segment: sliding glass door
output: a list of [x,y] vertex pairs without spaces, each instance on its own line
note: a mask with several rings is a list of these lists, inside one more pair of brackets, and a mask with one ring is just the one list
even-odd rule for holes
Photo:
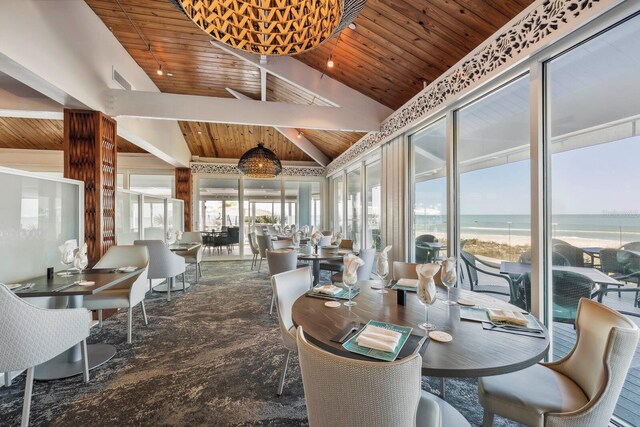
[[436,259],[441,256],[440,245],[445,246],[447,239],[447,191],[446,168],[446,152],[447,144],[445,119],[441,119],[412,135],[410,139],[413,179],[412,206],[410,211],[411,215],[411,232],[409,242],[413,262],[425,263]]
[[344,232],[344,183],[343,176],[341,175],[336,177],[332,179],[333,213],[332,232]]
[[[638,185],[640,154],[640,81],[637,74],[640,69],[640,16],[624,23],[546,63],[548,139],[551,162],[551,222],[548,226],[550,237],[547,250],[552,254],[550,293],[550,310],[553,327],[553,358],[557,359],[567,354],[576,341],[574,325],[579,297],[600,299],[607,306],[632,315],[631,319],[640,324],[639,292],[640,268],[640,189]],[[640,358],[637,353],[613,414],[632,425],[640,425]],[[607,276],[618,277],[623,286],[609,286],[605,289],[597,280],[607,281]],[[572,273],[563,272],[558,265],[572,266]],[[594,268],[603,274],[599,280]]]
[[379,159],[370,163],[366,164],[365,168],[366,196],[366,214],[367,218],[365,223],[366,229],[366,234],[365,247],[375,247],[377,251],[381,251],[381,165]]
[[360,243],[362,218],[362,194],[361,169],[359,168],[347,173],[347,191],[346,195],[347,217],[347,223],[346,238],[354,241]]

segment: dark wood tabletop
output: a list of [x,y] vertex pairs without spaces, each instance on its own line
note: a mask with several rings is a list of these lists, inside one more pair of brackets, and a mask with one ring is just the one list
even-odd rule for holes
[[167,246],[169,250],[173,252],[190,251],[202,245],[199,243],[175,243]]
[[318,254],[314,256],[314,250],[312,246],[310,253],[308,247],[306,248],[302,248],[298,250],[298,258],[302,260],[329,260],[342,259],[345,255],[338,253],[338,248],[325,249],[327,248],[318,248]]
[[[113,269],[88,269],[79,274],[74,274],[68,277],[60,276],[56,273],[53,279],[48,279],[46,275],[26,280],[20,283],[34,283],[35,285],[29,289],[23,291],[17,290],[16,295],[23,297],[42,297],[59,296],[82,295],[92,295],[114,286],[126,280],[135,280],[141,273],[144,269],[138,269],[132,272],[120,272]],[[89,286],[85,286],[77,285],[64,288],[66,286],[74,283],[78,281],[92,281],[96,284]]]
[[[619,286],[624,285],[622,283],[599,270],[591,267],[558,266],[553,266],[552,269],[556,271],[566,271],[581,274],[591,279],[594,283],[601,284]],[[500,268],[500,272],[504,274],[515,275],[519,275],[531,272],[531,264],[527,263],[511,262],[502,261]]]
[[[429,340],[423,359],[422,371],[424,375],[447,377],[476,377],[503,374],[523,369],[541,360],[549,349],[549,339],[546,329],[542,338],[485,330],[480,322],[460,320],[460,307],[446,305],[437,300],[430,308],[430,321],[438,330],[447,332],[454,337],[448,344]],[[359,357],[343,349],[341,344],[330,341],[356,318],[363,324],[372,319],[415,328],[413,334],[425,335],[417,326],[425,320],[425,307],[419,302],[415,293],[406,292],[406,306],[397,305],[397,291],[391,290],[386,294],[380,294],[371,289],[372,281],[359,281],[361,292],[354,300],[358,304],[353,307],[328,308],[324,306],[325,300],[304,296],[300,297],[293,305],[292,316],[294,324],[302,327],[313,342],[331,352],[353,358]],[[521,311],[519,308],[485,294],[476,293],[452,287],[451,292],[452,299],[464,298],[475,302],[477,306],[488,308],[504,308]],[[446,290],[438,287],[438,299],[446,299]]]

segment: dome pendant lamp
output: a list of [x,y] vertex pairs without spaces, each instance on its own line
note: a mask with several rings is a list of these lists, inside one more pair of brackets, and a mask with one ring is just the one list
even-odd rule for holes
[[282,166],[280,161],[272,151],[264,147],[264,143],[258,143],[256,147],[249,150],[240,158],[238,165],[238,170],[244,175],[253,178],[272,178],[278,176],[282,171]]

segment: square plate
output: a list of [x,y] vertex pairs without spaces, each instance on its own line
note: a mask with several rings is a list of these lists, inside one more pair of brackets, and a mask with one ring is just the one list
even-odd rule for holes
[[356,341],[357,337],[362,333],[366,326],[362,328],[359,332],[342,345],[345,349],[353,353],[359,354],[376,359],[386,361],[394,361],[410,336],[413,328],[405,326],[401,326],[389,323],[371,320],[367,324],[387,329],[398,332],[402,334],[400,340],[393,353],[372,349],[358,345]]
[[[349,292],[347,288],[343,288],[339,293],[331,295],[320,292],[314,291],[313,289],[306,292],[307,295],[314,296],[329,298],[334,298],[344,300],[349,300]],[[360,293],[360,289],[353,288],[351,292],[352,299],[356,297]]]

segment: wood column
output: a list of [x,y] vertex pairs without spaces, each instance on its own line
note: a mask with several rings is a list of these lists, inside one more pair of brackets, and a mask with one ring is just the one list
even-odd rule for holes
[[192,176],[190,168],[175,168],[175,197],[184,201],[184,231],[192,231],[192,218],[191,214],[192,206]]
[[90,265],[94,265],[110,247],[116,244],[115,237],[115,201],[117,158],[117,129],[115,120],[97,111],[64,109],[64,177],[83,181],[85,190],[84,197],[85,210],[84,227],[84,237],[88,247],[88,256]]

